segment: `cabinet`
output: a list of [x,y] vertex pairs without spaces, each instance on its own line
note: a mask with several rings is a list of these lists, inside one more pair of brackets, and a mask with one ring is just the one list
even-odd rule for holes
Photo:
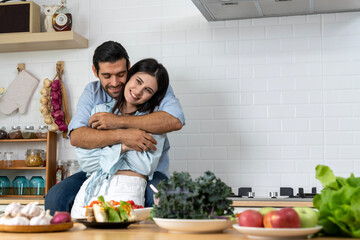
[[[57,133],[52,132],[48,131],[46,139],[8,139],[0,140],[0,144],[3,143],[21,143],[32,143],[34,146],[38,143],[46,143],[46,167],[27,167],[24,160],[14,160],[13,166],[4,168],[1,165],[0,170],[5,171],[3,170],[10,171],[17,170],[26,172],[27,174],[33,170],[38,170],[45,171],[45,195],[50,188],[55,184],[56,159],[57,153]],[[14,201],[17,201],[23,204],[36,200],[41,204],[45,203],[44,202],[44,196],[32,195],[0,195],[0,204],[8,204]],[[38,148],[37,146],[33,148]]]

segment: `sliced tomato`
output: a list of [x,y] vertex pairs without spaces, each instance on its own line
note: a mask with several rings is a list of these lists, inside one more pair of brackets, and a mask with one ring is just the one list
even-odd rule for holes
[[102,202],[99,200],[95,200],[91,202],[89,206],[92,207],[93,207],[94,204],[98,204],[98,205],[102,206]]
[[139,205],[135,204],[133,200],[128,200],[127,203],[131,204],[131,205],[133,209],[136,209],[145,208],[141,205]]

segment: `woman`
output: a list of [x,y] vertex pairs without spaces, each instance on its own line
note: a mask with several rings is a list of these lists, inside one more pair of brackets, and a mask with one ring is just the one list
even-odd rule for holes
[[[97,198],[98,195],[103,195],[106,201],[113,200],[122,201],[132,200],[137,204],[144,205],[144,196],[147,180],[151,180],[156,167],[161,156],[164,143],[166,138],[166,134],[153,136],[157,142],[157,151],[152,151],[140,152],[129,149],[125,144],[118,144],[102,148],[92,149],[75,148],[81,168],[89,177],[84,183],[80,189],[75,199],[71,214],[73,218],[83,217],[81,212],[81,208]],[[143,115],[155,111],[165,94],[170,81],[166,69],[154,59],[145,59],[138,62],[129,70],[125,86],[122,91],[117,100],[95,106],[91,113],[102,112],[112,112],[121,115]]]

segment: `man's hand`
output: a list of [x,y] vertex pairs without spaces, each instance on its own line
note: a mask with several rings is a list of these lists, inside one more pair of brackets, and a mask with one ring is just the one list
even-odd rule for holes
[[117,124],[117,122],[119,118],[119,116],[115,114],[106,112],[98,112],[91,116],[91,117],[89,120],[89,126],[90,126],[95,129],[104,130],[108,130],[115,129],[119,128]]
[[156,151],[156,147],[155,146],[157,143],[155,139],[153,138],[151,134],[147,133],[144,131],[137,129],[124,129],[124,133],[122,136],[122,143],[126,145],[126,147],[140,152],[145,151],[152,150]]
[[155,144],[157,144],[156,140],[149,134],[144,131],[137,129],[132,128],[128,129],[99,130],[87,127],[80,127],[82,128],[74,129],[71,133],[70,141],[73,146],[89,149],[100,148],[120,143],[125,144],[129,148],[131,148],[127,150],[148,151],[149,149],[156,150]]

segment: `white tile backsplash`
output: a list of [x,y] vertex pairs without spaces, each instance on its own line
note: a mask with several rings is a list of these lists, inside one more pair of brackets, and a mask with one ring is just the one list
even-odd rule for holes
[[[56,61],[65,60],[65,82],[71,114],[75,112],[77,102],[85,85],[95,79],[91,70],[91,60],[94,49],[103,42],[111,39],[122,43],[128,51],[132,64],[143,58],[156,57],[169,71],[172,86],[183,107],[186,118],[186,126],[180,131],[169,134],[171,148],[170,153],[170,171],[188,171],[195,177],[207,170],[213,171],[231,186],[234,191],[239,187],[251,186],[264,194],[280,186],[303,187],[310,191],[311,187],[321,185],[315,178],[315,166],[320,163],[329,165],[337,175],[347,176],[352,172],[359,176],[360,156],[360,69],[360,12],[348,13],[207,22],[191,1],[176,0],[136,1],[95,0],[75,0],[68,4],[74,16],[74,30],[89,39],[89,49],[81,49],[12,53],[0,53],[0,87],[7,87],[16,76],[17,63],[24,62],[27,70],[41,80],[54,77]],[[9,129],[11,125],[42,124],[42,118],[39,111],[40,83],[25,114],[17,113],[7,116],[0,113],[0,123]],[[77,158],[69,141],[58,136],[58,159],[67,160]],[[21,155],[24,150],[18,145],[0,144],[0,151],[11,150]],[[34,0],[38,5],[59,3],[55,1]]]

